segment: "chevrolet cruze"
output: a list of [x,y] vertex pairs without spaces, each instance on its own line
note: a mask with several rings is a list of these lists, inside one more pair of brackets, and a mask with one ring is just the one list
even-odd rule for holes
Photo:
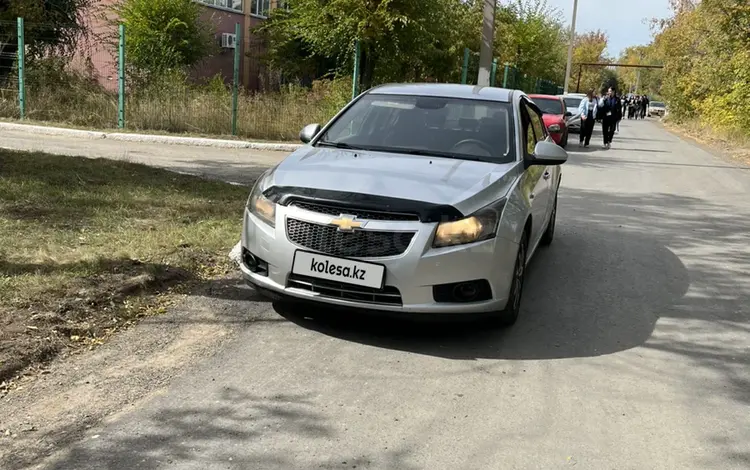
[[305,145],[259,177],[247,199],[241,240],[243,277],[261,292],[280,299],[308,301],[340,307],[395,312],[399,314],[483,314],[503,325],[513,324],[518,317],[527,263],[539,245],[551,243],[554,236],[558,190],[561,180],[560,165],[567,160],[567,153],[550,139],[539,108],[521,91],[465,85],[437,84],[382,85],[364,93],[345,106],[326,126],[308,124],[299,135]]

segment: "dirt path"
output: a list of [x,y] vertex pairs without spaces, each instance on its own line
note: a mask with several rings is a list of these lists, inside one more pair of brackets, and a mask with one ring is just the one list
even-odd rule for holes
[[135,409],[150,396],[167,386],[176,375],[219,352],[224,342],[233,337],[237,329],[255,322],[274,318],[267,303],[259,300],[237,277],[205,285],[199,293],[185,298],[183,302],[167,314],[145,319],[138,325],[115,336],[103,347],[55,360],[43,373],[23,377],[16,388],[0,399],[0,469],[26,468],[42,456],[50,454],[79,439],[86,430],[108,418]]

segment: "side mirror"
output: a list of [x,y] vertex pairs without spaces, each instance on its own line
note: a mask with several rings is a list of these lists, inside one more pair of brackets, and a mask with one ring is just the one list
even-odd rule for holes
[[553,142],[541,141],[535,145],[534,155],[527,160],[527,165],[560,165],[566,162],[568,158],[568,153],[558,145]]
[[315,123],[313,124],[309,124],[300,131],[299,136],[300,141],[306,144],[308,143],[320,132],[321,128],[320,124]]
[[565,117],[572,117],[573,115],[573,113],[569,111],[566,111],[565,113]]

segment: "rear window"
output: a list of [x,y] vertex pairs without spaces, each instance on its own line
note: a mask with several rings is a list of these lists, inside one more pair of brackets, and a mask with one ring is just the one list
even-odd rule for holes
[[532,98],[532,100],[540,109],[544,114],[563,114],[566,112],[563,108],[562,101],[558,99],[546,98]]
[[567,98],[563,98],[566,107],[569,108],[577,108],[582,100],[582,98],[578,97],[565,97]]
[[656,107],[662,108],[666,106],[664,104],[663,102],[659,102],[653,101],[655,102],[651,102],[651,106]]

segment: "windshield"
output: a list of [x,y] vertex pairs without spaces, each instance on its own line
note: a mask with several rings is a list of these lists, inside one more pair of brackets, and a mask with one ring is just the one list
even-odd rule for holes
[[532,100],[540,109],[544,114],[564,114],[565,112],[562,105],[562,101],[558,99],[548,98],[532,98]]
[[652,107],[663,108],[665,107],[664,103],[660,102],[651,102],[650,104]]
[[335,121],[316,143],[317,146],[330,146],[361,150],[368,150],[505,163],[514,161],[511,130],[513,126],[509,103],[477,100],[407,95],[381,95],[374,93],[363,96]]
[[582,100],[582,98],[578,97],[565,97],[567,98],[563,98],[566,107],[569,108],[578,108],[579,105]]

